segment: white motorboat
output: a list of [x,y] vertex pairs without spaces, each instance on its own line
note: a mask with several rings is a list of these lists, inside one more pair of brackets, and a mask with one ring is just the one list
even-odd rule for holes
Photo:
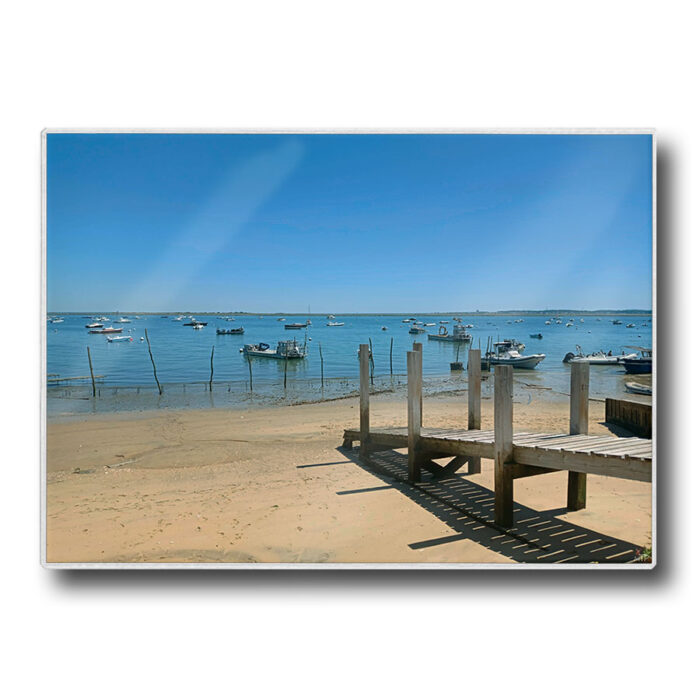
[[425,328],[423,328],[418,325],[414,324],[409,330],[408,332],[411,334],[419,334],[424,333],[426,332]]
[[107,336],[107,341],[111,343],[116,342],[132,342],[133,338],[130,336]]
[[306,355],[306,351],[304,347],[300,347],[296,340],[284,340],[278,342],[276,350],[273,350],[267,343],[249,344],[240,349],[246,356],[259,357],[264,357],[272,359],[290,360],[293,359],[303,359]]
[[[206,324],[199,322],[191,324],[192,330],[200,330],[204,328]],[[184,325],[189,325],[187,324],[186,324]]]
[[625,386],[627,391],[631,393],[639,394],[644,395],[652,395],[652,389],[650,386],[642,384],[635,382],[625,382]]
[[520,344],[512,340],[506,340],[494,343],[494,350],[486,353],[486,362],[491,365],[508,365],[520,369],[533,369],[547,357],[543,353],[528,355],[521,355],[518,349]]
[[611,365],[620,364],[625,361],[637,358],[637,353],[633,353],[613,355],[611,350],[606,355],[602,350],[597,352],[584,355],[580,346],[576,344],[577,353],[568,352],[563,359],[563,363],[573,363],[582,362],[594,365]]
[[102,328],[104,324],[100,323],[96,323],[98,322],[94,323],[88,324],[84,327],[89,329],[98,328]]
[[123,317],[118,320],[118,323],[126,324],[128,323],[132,323],[132,321],[130,319]]
[[335,327],[344,326],[344,322],[335,322],[331,321],[326,324],[326,325],[330,327]]

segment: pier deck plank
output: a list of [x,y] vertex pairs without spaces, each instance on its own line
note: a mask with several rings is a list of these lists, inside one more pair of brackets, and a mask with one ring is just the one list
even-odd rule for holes
[[[590,435],[546,434],[519,432],[513,434],[513,458],[516,463],[526,466],[593,474],[648,482],[652,481],[652,441],[641,438],[611,437]],[[494,431],[420,427],[420,447],[426,451],[453,456],[472,456],[494,459]],[[368,439],[374,450],[380,447],[399,448],[408,447],[408,429],[404,427],[372,428]],[[360,439],[360,430],[346,429],[344,440],[351,442]]]

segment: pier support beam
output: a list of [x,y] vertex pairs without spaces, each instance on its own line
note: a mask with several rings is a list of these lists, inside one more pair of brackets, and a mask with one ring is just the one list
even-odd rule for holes
[[423,427],[423,405],[422,382],[422,375],[423,357],[422,353],[423,349],[422,343],[418,342],[413,342],[413,351],[419,353],[420,357],[419,361],[421,368],[421,382],[420,405],[420,426]]
[[422,353],[417,351],[408,351],[407,356],[407,367],[408,435],[408,480],[412,483],[420,481],[422,457],[419,452],[418,448],[421,430],[422,361]]
[[364,460],[368,455],[370,450],[369,445],[370,420],[369,395],[370,380],[369,375],[369,344],[360,344],[360,353],[359,357],[360,367],[360,459]]
[[[481,430],[481,354],[479,349],[469,349],[468,355],[468,430]],[[481,457],[468,457],[468,474],[476,474],[481,473]]]
[[494,422],[494,481],[495,503],[495,521],[498,526],[509,528],[513,526],[513,476],[512,472],[513,450],[513,367],[501,365],[495,367]]
[[[570,364],[571,370],[570,401],[570,434],[588,434],[588,411],[589,389],[590,368],[589,363],[577,362]],[[579,510],[586,507],[586,474],[568,471],[567,510]]]

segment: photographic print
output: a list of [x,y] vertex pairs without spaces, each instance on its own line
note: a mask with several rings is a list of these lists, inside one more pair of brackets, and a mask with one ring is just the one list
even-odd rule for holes
[[45,566],[449,567],[652,568],[655,560],[654,464],[655,138],[651,131],[416,133],[273,133],[78,131],[47,130],[43,135],[44,354],[43,559]]

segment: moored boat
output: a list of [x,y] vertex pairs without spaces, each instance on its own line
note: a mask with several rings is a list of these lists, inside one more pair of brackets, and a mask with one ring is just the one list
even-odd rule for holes
[[132,342],[133,338],[130,336],[107,336],[107,341],[111,343],[116,342]]
[[299,346],[296,340],[284,340],[278,342],[276,350],[273,350],[267,343],[249,344],[240,349],[246,356],[263,357],[274,359],[290,360],[293,359],[303,359],[306,355],[306,351],[304,347]]
[[122,332],[123,328],[117,328],[110,327],[106,328],[88,330],[90,334],[117,334]]
[[346,325],[343,323],[345,322],[335,322],[331,321],[326,324],[326,325],[330,327],[338,327]]
[[305,323],[294,322],[292,323],[285,324],[285,329],[290,330],[296,330],[305,328],[310,325],[310,321],[307,320]]
[[626,373],[639,374],[651,374],[653,365],[652,349],[635,346],[626,346],[639,352],[641,356],[639,357],[623,360]]
[[95,322],[97,323],[92,323],[85,325],[85,328],[92,329],[97,328],[101,328],[103,327],[103,323],[99,323]]
[[208,322],[203,322],[193,319],[189,321],[184,323],[183,322],[183,326],[190,326],[194,327],[196,326],[200,326],[204,327],[204,326],[208,325]]
[[639,394],[644,395],[652,395],[652,389],[650,386],[635,382],[625,382],[625,386],[627,391],[631,393]]
[[565,363],[571,363],[582,362],[594,365],[610,365],[619,364],[627,360],[632,360],[637,358],[637,354],[633,353],[613,355],[611,350],[606,355],[602,350],[597,352],[584,355],[580,345],[576,345],[577,353],[568,352],[562,360]]
[[411,334],[419,334],[424,333],[427,331],[425,329],[415,324],[407,331]]
[[240,335],[245,333],[243,326],[238,328],[226,329],[217,329],[216,331],[217,335]]
[[527,355],[521,355],[518,348],[521,344],[513,340],[506,340],[494,343],[494,350],[486,353],[485,359],[488,365],[508,365],[520,369],[533,369],[547,357],[543,353]]
[[530,337],[533,338],[538,339],[542,339],[543,337],[542,333],[537,333],[533,334],[530,334]]
[[472,337],[467,331],[465,326],[459,323],[455,323],[453,327],[453,331],[450,335],[446,326],[445,325],[441,325],[437,334],[428,334],[428,339],[446,342],[471,343]]

